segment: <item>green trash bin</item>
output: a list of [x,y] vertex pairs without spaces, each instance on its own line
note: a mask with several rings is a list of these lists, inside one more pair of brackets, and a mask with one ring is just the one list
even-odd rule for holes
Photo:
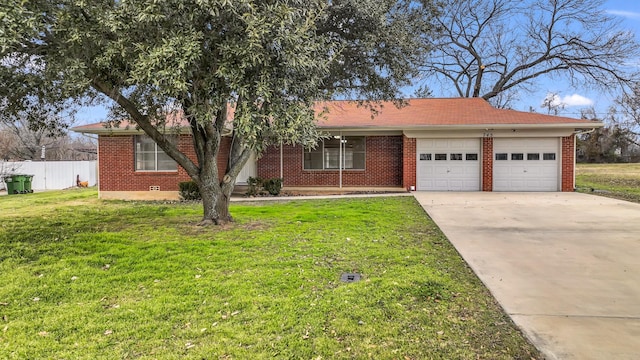
[[32,180],[34,175],[23,175],[24,177],[24,193],[33,193],[32,186]]
[[4,181],[6,184],[7,192],[9,195],[30,193],[34,191],[31,188],[31,181],[34,175],[16,174],[8,175],[4,176]]
[[22,180],[23,179],[14,175],[9,175],[4,177],[4,181],[6,185],[7,193],[10,195],[22,193],[20,192],[24,190],[24,185]]

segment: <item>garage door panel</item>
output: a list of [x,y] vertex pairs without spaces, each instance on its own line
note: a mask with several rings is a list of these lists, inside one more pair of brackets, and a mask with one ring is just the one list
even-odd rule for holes
[[453,166],[448,170],[449,175],[454,176],[463,176],[467,174],[468,174],[468,169],[465,168],[467,167],[463,167],[459,165],[457,166]]
[[[559,187],[558,181],[559,175],[559,140],[555,138],[525,138],[521,139],[494,139],[494,182],[493,191],[557,191]],[[553,160],[545,160],[545,153],[554,153]],[[496,154],[506,154],[507,160],[499,160]]]
[[501,167],[499,168],[494,166],[494,172],[493,170],[495,181],[497,182],[501,181],[501,179],[508,177],[510,174],[512,169],[511,169],[507,167]]
[[464,189],[465,183],[464,181],[460,180],[451,180],[450,182],[449,180],[449,185],[452,191],[460,191]]
[[480,147],[479,139],[418,139],[416,144],[417,152],[417,190],[444,191],[478,191],[480,187],[480,163],[479,159]]
[[[448,168],[445,166],[434,166],[432,167],[434,175],[438,175],[442,176],[447,175],[448,171]],[[430,173],[428,170],[425,175],[430,175]]]
[[440,140],[436,140],[432,141],[432,145],[431,146],[438,149],[449,149],[451,145],[451,142],[445,139],[438,139]]

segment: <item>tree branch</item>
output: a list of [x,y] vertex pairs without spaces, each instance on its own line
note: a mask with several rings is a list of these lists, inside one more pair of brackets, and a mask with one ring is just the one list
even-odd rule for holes
[[197,165],[183,153],[178,150],[177,146],[168,140],[166,136],[162,133],[149,121],[149,117],[140,113],[135,104],[128,99],[116,89],[112,87],[107,83],[95,78],[90,82],[93,88],[110,98],[123,108],[143,131],[148,135],[171,157],[192,177],[198,176],[199,170]]

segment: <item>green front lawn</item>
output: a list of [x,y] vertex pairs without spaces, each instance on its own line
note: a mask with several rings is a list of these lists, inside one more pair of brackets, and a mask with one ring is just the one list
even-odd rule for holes
[[640,202],[640,164],[636,163],[631,163],[627,164],[577,164],[576,173],[576,187],[578,191],[590,193],[594,192],[598,194],[635,202]]
[[[98,200],[94,189],[0,196],[0,359],[457,359],[529,359],[541,357],[506,316],[436,226],[411,197],[266,202],[231,205],[238,223],[222,228],[203,228],[193,225],[200,220],[200,204],[130,203]],[[351,283],[340,282],[340,276],[347,271],[362,274],[362,281]]]

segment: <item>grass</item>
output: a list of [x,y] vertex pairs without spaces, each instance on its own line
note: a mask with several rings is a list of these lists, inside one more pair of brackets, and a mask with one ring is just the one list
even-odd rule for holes
[[578,191],[587,192],[595,192],[602,195],[635,202],[640,202],[640,164],[578,164],[576,172],[576,186]]
[[[224,228],[202,228],[193,225],[200,219],[200,204],[135,203],[97,200],[96,190],[84,189],[0,197],[0,359],[466,359],[526,359],[541,358],[497,304],[432,221],[411,197],[268,202],[231,205],[237,222]],[[364,280],[350,284],[339,281],[343,272],[361,273]]]

